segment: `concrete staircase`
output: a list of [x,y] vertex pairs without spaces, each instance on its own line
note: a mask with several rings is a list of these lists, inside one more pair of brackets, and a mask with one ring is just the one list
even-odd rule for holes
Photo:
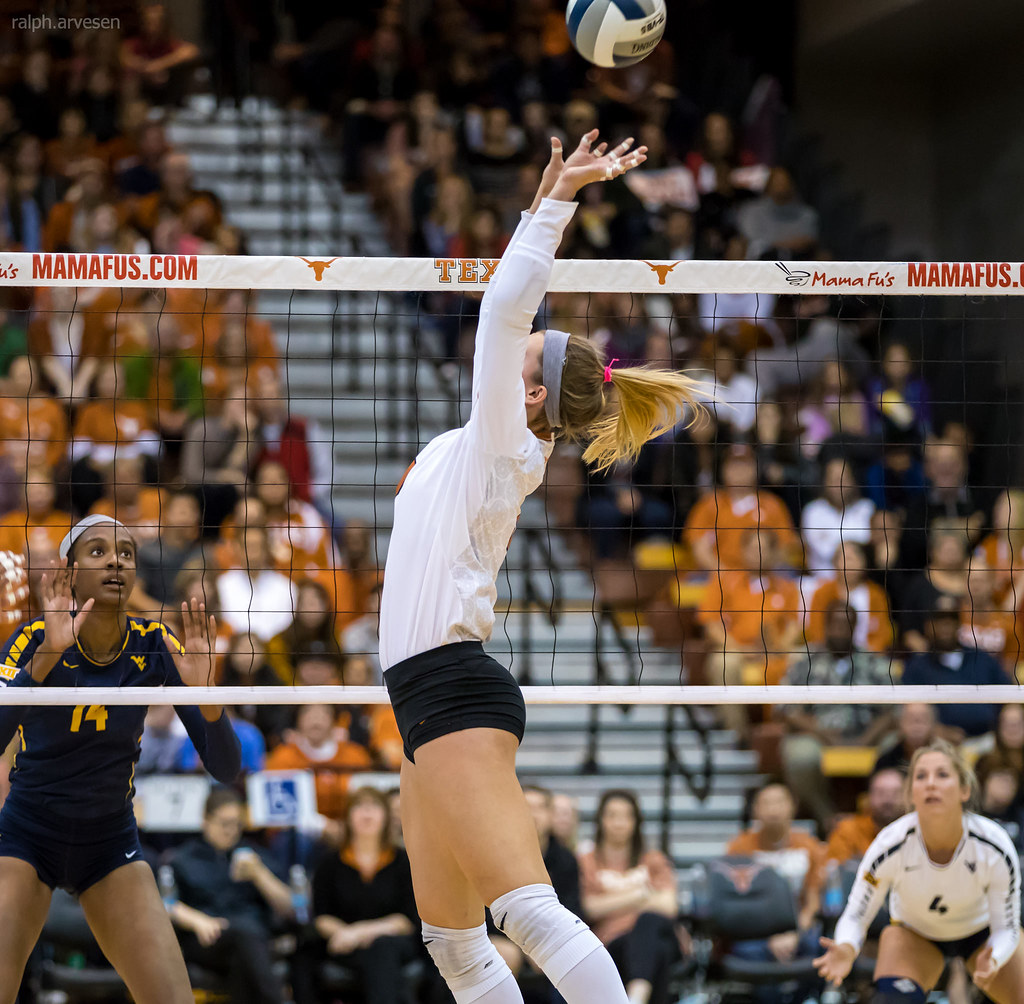
[[[393,513],[394,487],[418,449],[438,433],[463,420],[452,389],[430,360],[416,357],[410,298],[397,294],[267,291],[259,294],[258,311],[273,324],[286,365],[287,388],[294,410],[321,423],[335,445],[334,511],[341,520],[364,519],[376,528],[380,562],[384,560]],[[176,115],[169,131],[173,142],[190,153],[197,186],[214,190],[223,198],[228,221],[244,230],[250,253],[319,255],[382,254],[388,250],[365,197],[343,191],[332,172],[333,157],[306,116],[277,109],[263,100],[247,99],[241,109],[214,107],[208,98],[198,98]],[[641,661],[643,683],[679,683],[679,654],[656,649],[645,629],[628,634],[628,656],[610,630],[596,631],[594,583],[557,532],[549,532],[543,502],[531,497],[524,507],[519,530],[535,531],[550,551],[552,565],[532,575],[542,602],[550,597],[550,575],[556,577],[564,608],[553,626],[544,611],[524,605],[520,568],[526,563],[530,534],[520,532],[512,543],[507,574],[500,575],[497,620],[491,652],[519,675],[527,663],[533,683],[593,684],[595,653],[600,652],[613,683],[629,683]],[[578,796],[587,835],[601,790],[623,786],[635,789],[653,822],[662,809],[665,709],[602,706],[596,715],[601,728],[594,775],[581,773],[588,760],[588,706],[533,706],[520,760],[523,777]],[[678,862],[686,862],[721,853],[725,841],[738,830],[744,790],[756,781],[754,754],[736,750],[730,733],[711,732],[713,775],[710,797],[700,803],[677,776],[669,802],[669,848]],[[703,739],[696,732],[679,730],[676,745],[683,762],[700,771],[704,758]]]

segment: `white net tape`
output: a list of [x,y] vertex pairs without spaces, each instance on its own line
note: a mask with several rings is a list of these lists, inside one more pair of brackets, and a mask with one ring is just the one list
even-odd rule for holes
[[[1011,685],[975,686],[858,686],[850,687],[810,686],[674,686],[638,685],[634,686],[525,686],[523,692],[527,704],[540,705],[588,704],[631,705],[659,705],[790,704],[794,705],[931,703],[936,704],[994,704],[1022,701],[1021,687]],[[298,688],[228,686],[177,688],[143,687],[120,688],[100,687],[76,688],[46,687],[17,688],[0,691],[0,703],[15,705],[77,706],[87,697],[90,704],[121,705],[303,705],[315,703],[356,705],[390,703],[385,688],[374,687],[307,686]]]
[[[262,289],[396,291],[468,291],[485,289],[499,259],[475,258],[345,258],[315,259],[293,256],[152,255],[8,253],[0,261],[0,286],[61,286],[226,289]],[[912,295],[1024,295],[1024,262],[844,262],[560,260],[554,263],[549,292],[706,293]]]

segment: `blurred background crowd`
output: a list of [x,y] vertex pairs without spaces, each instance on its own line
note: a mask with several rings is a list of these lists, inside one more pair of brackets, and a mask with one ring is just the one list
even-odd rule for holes
[[[219,100],[243,100],[255,77],[278,102],[308,111],[338,153],[344,187],[371,199],[395,256],[498,258],[537,185],[553,134],[571,146],[591,127],[648,145],[646,169],[585,192],[560,254],[576,258],[828,260],[833,254],[819,210],[800,192],[797,169],[779,153],[786,25],[751,19],[734,42],[762,29],[779,65],[723,107],[694,53],[717,17],[698,3],[644,62],[620,72],[589,68],[569,47],[562,5],[551,0],[388,0],[341,13],[224,1],[205,6],[202,45],[183,40],[163,5],[112,7],[118,30],[10,32],[0,48],[0,251],[245,255],[247,234],[227,218],[218,192],[195,186],[187,152],[170,144],[165,120],[192,92],[212,90]],[[662,644],[677,646],[688,683],[902,684],[1015,682],[1024,599],[1024,497],[960,401],[933,388],[926,328],[900,324],[872,297],[596,294],[549,297],[550,323],[585,332],[624,365],[649,362],[696,371],[715,398],[708,413],[648,445],[637,461],[594,476],[566,446],[552,460],[546,506],[603,599],[621,611],[643,607]],[[3,287],[0,299],[0,622],[6,635],[36,608],[35,588],[71,523],[90,513],[117,514],[140,542],[133,611],[174,624],[180,600],[201,592],[218,616],[218,683],[275,686],[378,683],[376,528],[334,510],[334,432],[290,406],[282,339],[252,291]],[[402,745],[389,707],[257,706],[231,709],[247,771],[310,769],[315,777],[318,818],[312,830],[246,833],[242,794],[214,788],[194,840],[154,833],[150,851],[189,960],[233,1001],[446,999],[420,955],[397,794],[359,779],[398,769]],[[962,744],[977,762],[985,810],[1022,840],[1024,711],[1018,706],[906,704],[879,708],[839,705],[722,708],[719,722],[758,754],[766,784],[751,794],[748,826],[727,849],[779,867],[794,895],[792,924],[768,938],[731,939],[741,957],[783,964],[813,955],[838,864],[859,858],[877,831],[901,812],[902,773],[914,749],[938,735]],[[640,806],[629,790],[604,794],[594,834],[578,835],[571,791],[529,790],[558,893],[589,917],[624,969],[649,972],[657,1001],[668,1001],[670,975],[692,958],[697,894],[664,855],[643,845]],[[448,379],[469,368],[479,296],[449,291],[417,298],[423,349]],[[196,773],[199,761],[169,707],[149,713],[137,776]],[[507,942],[502,948],[537,1001],[553,998]],[[758,999],[803,1000],[801,983]]]

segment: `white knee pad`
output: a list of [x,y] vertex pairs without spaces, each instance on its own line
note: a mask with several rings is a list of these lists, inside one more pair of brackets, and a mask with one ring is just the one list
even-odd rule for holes
[[488,938],[486,925],[464,930],[441,928],[422,923],[423,942],[458,1004],[472,1004],[512,974]]
[[545,884],[536,884],[519,888],[501,896],[489,906],[496,927],[514,942],[537,964],[556,987],[571,970],[593,952],[603,945],[584,922],[560,904],[552,887]]

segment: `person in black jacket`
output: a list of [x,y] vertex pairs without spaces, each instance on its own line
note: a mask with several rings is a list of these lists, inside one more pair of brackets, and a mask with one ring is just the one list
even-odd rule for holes
[[[567,848],[553,835],[554,795],[549,789],[536,785],[524,785],[523,790],[534,819],[545,865],[559,901],[562,905],[577,915],[582,913],[579,870],[577,860],[573,852]],[[488,926],[490,939],[515,975],[519,977],[525,963],[530,964],[527,958],[515,944],[503,935],[489,921]],[[559,1004],[564,1000],[545,979],[544,983],[548,989],[549,998],[555,1004]]]
[[280,875],[278,865],[266,850],[242,843],[246,805],[234,788],[216,787],[208,796],[204,813],[202,838],[181,846],[171,862],[180,899],[170,908],[186,960],[227,976],[230,1004],[281,1004],[285,998],[283,986],[271,966],[273,955],[270,944],[277,919],[290,920],[294,917],[291,891]]
[[419,928],[409,861],[405,851],[393,845],[390,835],[390,808],[385,794],[365,786],[351,794],[345,817],[345,840],[339,852],[324,859],[316,869],[312,883],[314,924],[329,957],[359,972],[366,1004],[394,1004],[404,999],[403,966],[417,956],[420,950],[415,933]]

